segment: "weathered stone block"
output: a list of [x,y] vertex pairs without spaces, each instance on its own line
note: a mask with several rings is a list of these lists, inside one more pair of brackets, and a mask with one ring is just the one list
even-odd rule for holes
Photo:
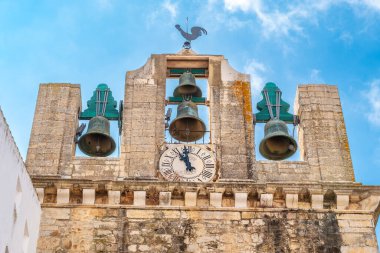
[[95,203],[95,189],[84,189],[82,190],[83,198],[82,202],[83,204],[87,204],[91,205]]
[[222,205],[222,193],[218,192],[211,192],[210,195],[210,206],[215,207],[221,207]]
[[162,206],[170,206],[171,204],[171,192],[160,192],[159,195],[159,205]]
[[57,189],[57,204],[65,204],[69,203],[70,193],[70,189]]
[[323,195],[319,194],[313,194],[311,197],[312,204],[312,208],[315,209],[323,209]]
[[185,206],[196,206],[197,204],[197,192],[185,192]]
[[337,209],[339,210],[343,210],[347,208],[348,208],[349,204],[349,195],[337,195]]
[[260,205],[263,207],[272,207],[273,203],[273,194],[261,194],[260,197]]
[[235,207],[238,208],[246,208],[247,206],[247,199],[248,193],[242,192],[237,192],[233,195],[235,195]]
[[115,191],[109,190],[108,193],[108,203],[112,205],[115,205],[120,204],[120,191]]
[[136,206],[145,206],[146,204],[146,191],[134,191],[134,203],[132,203]]
[[298,194],[286,194],[286,199],[285,203],[287,208],[298,208]]

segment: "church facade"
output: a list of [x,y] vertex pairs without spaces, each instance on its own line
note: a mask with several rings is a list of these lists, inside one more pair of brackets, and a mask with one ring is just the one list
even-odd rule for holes
[[[42,213],[37,252],[45,253],[62,252],[281,252],[320,253],[324,252],[363,253],[378,252],[375,228],[380,208],[380,187],[363,185],[355,181],[346,131],[337,87],[329,85],[298,85],[293,111],[299,120],[297,145],[301,156],[300,161],[276,161],[256,159],[255,128],[257,121],[252,105],[250,76],[234,70],[222,55],[197,55],[190,50],[184,50],[177,54],[153,54],[142,67],[126,74],[124,100],[119,110],[120,150],[118,157],[80,157],[75,155],[79,121],[85,110],[82,100],[80,85],[61,83],[40,84],[26,164],[42,206]],[[203,106],[207,108],[208,123],[204,125],[209,137],[206,142],[172,142],[167,140],[166,111],[168,105],[184,103],[167,97],[168,79],[177,79],[186,71],[193,73],[196,79],[207,80],[207,90],[186,107]],[[179,134],[169,128],[171,135]]]

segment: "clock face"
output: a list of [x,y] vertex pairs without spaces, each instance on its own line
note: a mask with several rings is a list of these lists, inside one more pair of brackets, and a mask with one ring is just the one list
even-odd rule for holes
[[197,145],[188,145],[179,144],[175,145],[170,145],[166,151],[162,155],[159,162],[159,170],[162,175],[166,180],[171,181],[200,182],[207,182],[211,181],[214,177],[216,173],[215,160],[212,152],[208,150],[203,146]]

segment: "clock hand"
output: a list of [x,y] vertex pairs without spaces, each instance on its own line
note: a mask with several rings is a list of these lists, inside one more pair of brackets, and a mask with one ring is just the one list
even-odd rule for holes
[[180,160],[184,161],[186,166],[186,170],[189,171],[191,171],[195,168],[191,166],[191,162],[190,162],[188,154],[189,154],[189,152],[185,145],[184,147],[183,152],[184,153],[180,154]]

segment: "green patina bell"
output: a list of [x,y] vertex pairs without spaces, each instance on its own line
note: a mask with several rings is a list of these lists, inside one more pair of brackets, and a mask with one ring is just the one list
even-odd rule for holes
[[202,92],[200,88],[196,85],[195,77],[192,73],[187,71],[182,74],[179,79],[179,84],[175,89],[173,95],[175,97],[189,96],[196,97],[202,97]]
[[169,127],[169,131],[172,137],[180,141],[187,142],[191,142],[196,141],[200,139],[204,136],[206,128],[204,123],[198,116],[198,110],[196,104],[190,101],[185,101],[178,105],[177,112],[177,116],[172,122]]
[[285,122],[281,120],[276,119],[272,119],[265,124],[265,135],[264,139],[260,143],[259,150],[262,156],[270,160],[281,160],[285,159],[289,157],[295,153],[297,149],[297,144],[295,140],[289,135],[287,126]]
[[113,153],[115,149],[116,145],[114,140],[110,135],[110,125],[109,120],[102,116],[97,116],[90,119],[88,126],[88,130],[86,134],[82,136],[79,140],[78,145],[81,151],[87,155],[97,157],[105,157]]

